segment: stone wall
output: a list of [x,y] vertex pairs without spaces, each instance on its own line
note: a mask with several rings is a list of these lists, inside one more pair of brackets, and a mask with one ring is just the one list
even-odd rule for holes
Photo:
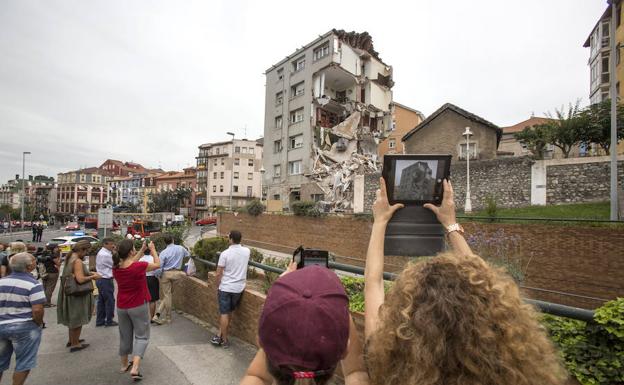
[[[554,164],[547,167],[547,204],[599,201],[609,200],[610,194],[610,162],[595,162],[593,163],[567,164],[558,165]],[[618,181],[620,187],[624,187],[624,161],[618,161]]]
[[[529,288],[526,294],[530,297],[579,307],[592,308],[598,307],[602,301],[624,296],[624,259],[621,254],[624,249],[624,232],[621,228],[543,225],[537,224],[500,224],[466,223],[467,237],[474,236],[497,239],[503,243],[516,242],[515,250],[521,257],[521,264],[526,276],[523,285]],[[244,244],[285,252],[290,252],[300,245],[328,250],[336,255],[338,262],[360,266],[364,266],[372,222],[366,219],[335,216],[316,218],[263,214],[255,218],[244,214],[233,215],[221,213],[219,219],[218,232],[225,235],[232,229],[241,230]],[[409,259],[402,257],[387,257],[385,271],[399,272]],[[571,295],[558,294],[553,292],[564,292]]]

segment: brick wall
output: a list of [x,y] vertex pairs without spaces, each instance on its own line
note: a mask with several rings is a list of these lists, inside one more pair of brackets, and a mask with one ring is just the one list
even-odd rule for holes
[[[617,228],[543,225],[535,224],[483,224],[469,223],[465,225],[468,236],[479,233],[493,237],[496,232],[502,229],[507,237],[518,237],[517,247],[521,255],[526,277],[523,286],[604,299],[612,299],[618,296],[624,296],[624,231]],[[241,230],[244,244],[285,252],[290,252],[300,245],[328,250],[337,255],[337,261],[363,267],[372,223],[367,220],[336,216],[316,218],[264,214],[257,217],[251,217],[245,214],[221,214],[218,228],[219,234],[226,234],[231,229]],[[587,308],[594,308],[600,305],[599,301],[529,289],[526,294],[533,298]],[[387,257],[385,271],[398,272],[409,259],[401,257]]]

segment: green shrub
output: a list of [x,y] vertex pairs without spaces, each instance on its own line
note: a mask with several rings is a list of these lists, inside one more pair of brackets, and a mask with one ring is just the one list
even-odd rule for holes
[[297,216],[320,217],[322,213],[320,211],[316,206],[316,202],[312,201],[297,201],[291,204],[293,213]]
[[[262,263],[264,258],[264,256],[261,252],[254,248],[250,248],[251,253],[250,254],[250,260],[258,263]],[[257,278],[258,274],[257,270],[253,267],[248,267],[248,275],[247,273],[248,278]]]
[[249,215],[254,216],[258,216],[264,212],[265,208],[261,201],[258,199],[252,199],[246,206],[246,210]]
[[498,207],[497,206],[497,201],[495,195],[491,194],[490,194],[486,196],[485,205],[485,212],[486,216],[490,218],[492,222],[494,221],[497,216]]
[[547,315],[543,315],[543,322],[547,328],[553,341],[559,348],[563,357],[565,365],[569,372],[583,385],[616,385],[624,383],[624,297],[605,304],[595,312],[594,321],[590,323]]
[[[214,238],[205,238],[198,241],[193,247],[192,254],[197,257],[206,260],[216,263],[218,262],[218,254],[229,247],[229,243],[228,238],[216,237]],[[207,265],[196,260],[195,264],[197,271],[196,275],[201,278],[206,279],[209,269]]]
[[[270,257],[264,257],[263,263],[270,266],[277,267],[282,269],[286,269],[289,264],[289,260],[284,258]],[[266,294],[273,283],[279,276],[279,274],[267,271],[264,271],[265,280],[263,283],[263,289]]]

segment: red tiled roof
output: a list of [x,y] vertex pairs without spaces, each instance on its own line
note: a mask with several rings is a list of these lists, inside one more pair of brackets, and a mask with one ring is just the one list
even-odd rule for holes
[[503,133],[505,134],[510,133],[514,133],[518,132],[523,131],[525,127],[532,127],[532,126],[546,123],[552,120],[548,118],[542,117],[532,117],[528,119],[511,126],[506,127],[502,127]]

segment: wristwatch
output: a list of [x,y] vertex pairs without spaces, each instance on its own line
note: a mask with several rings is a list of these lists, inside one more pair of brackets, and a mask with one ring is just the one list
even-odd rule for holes
[[446,233],[447,237],[451,233],[455,231],[456,231],[462,235],[463,237],[464,233],[464,229],[459,223],[455,223],[446,227]]

